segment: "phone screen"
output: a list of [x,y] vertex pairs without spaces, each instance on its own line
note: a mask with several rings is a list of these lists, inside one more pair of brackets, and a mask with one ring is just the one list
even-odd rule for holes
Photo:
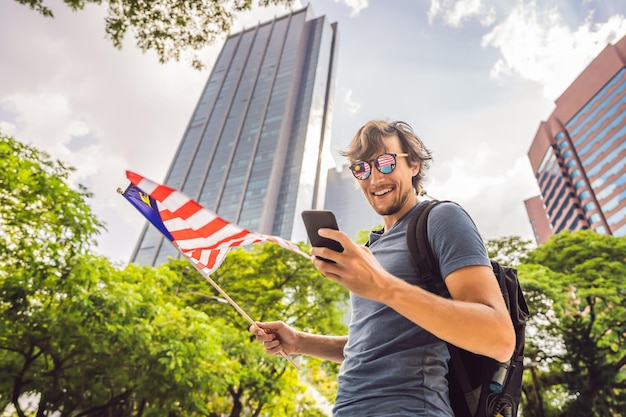
[[325,247],[338,252],[343,252],[343,248],[339,242],[319,236],[318,231],[321,228],[327,228],[339,230],[334,214],[330,211],[324,210],[306,210],[302,212],[302,218],[304,222],[309,240],[313,247]]

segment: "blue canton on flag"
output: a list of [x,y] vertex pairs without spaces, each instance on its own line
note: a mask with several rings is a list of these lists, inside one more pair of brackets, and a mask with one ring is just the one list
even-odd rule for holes
[[165,237],[171,241],[175,240],[174,239],[164,224],[159,213],[156,201],[146,193],[131,183],[122,195],[136,208],[145,216],[147,220],[157,228]]

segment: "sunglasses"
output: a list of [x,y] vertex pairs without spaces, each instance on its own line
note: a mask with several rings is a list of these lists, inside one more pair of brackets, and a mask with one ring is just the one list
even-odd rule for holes
[[373,162],[378,171],[384,174],[390,174],[396,168],[396,157],[407,157],[409,153],[399,153],[397,154],[385,153],[369,161],[358,161],[351,165],[350,169],[355,178],[359,180],[364,180],[368,179],[371,173],[371,163]]

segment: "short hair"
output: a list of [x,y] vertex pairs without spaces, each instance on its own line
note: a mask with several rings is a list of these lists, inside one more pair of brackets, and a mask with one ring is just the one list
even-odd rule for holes
[[361,161],[368,160],[376,156],[376,153],[387,148],[385,139],[390,136],[397,135],[400,141],[403,152],[408,154],[407,161],[411,164],[419,162],[420,167],[419,171],[412,179],[413,186],[418,196],[422,191],[422,186],[426,173],[429,168],[432,157],[431,151],[427,149],[422,141],[415,133],[412,128],[408,123],[401,121],[396,121],[390,122],[379,120],[373,120],[368,122],[359,129],[349,145],[347,151],[340,153],[344,156],[347,157],[351,164],[357,161]]

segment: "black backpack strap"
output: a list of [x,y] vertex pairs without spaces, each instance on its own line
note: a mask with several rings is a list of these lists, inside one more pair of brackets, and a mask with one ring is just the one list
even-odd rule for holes
[[409,221],[407,228],[407,244],[413,265],[418,273],[425,281],[426,285],[426,289],[436,294],[449,298],[450,296],[446,286],[441,277],[438,264],[428,240],[427,221],[430,211],[442,201],[429,200],[419,204],[419,205]]
[[[407,227],[407,244],[413,265],[420,277],[424,280],[427,290],[443,297],[452,298],[441,276],[438,262],[435,257],[428,239],[427,220],[432,208],[444,201],[430,200],[420,204],[411,218]],[[450,372],[456,374],[456,379],[453,383],[458,384],[460,389],[467,394],[472,392],[471,384],[459,348],[447,342],[447,344],[451,356],[450,363]],[[465,404],[454,404],[453,408],[458,411],[459,407],[467,411],[464,415],[470,416],[474,415],[479,397],[469,399],[467,395]],[[470,406],[466,401],[472,402]]]

